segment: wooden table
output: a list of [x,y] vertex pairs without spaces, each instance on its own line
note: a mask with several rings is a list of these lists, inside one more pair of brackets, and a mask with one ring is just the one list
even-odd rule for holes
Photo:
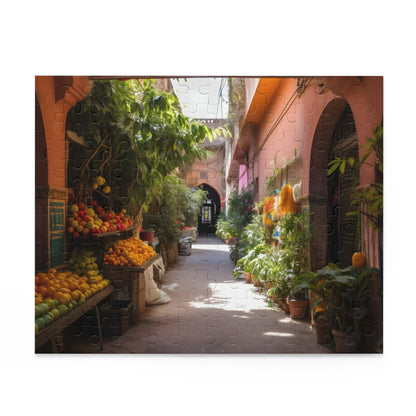
[[103,272],[104,278],[108,279],[114,287],[114,292],[113,297],[118,299],[131,300],[132,302],[131,325],[137,322],[143,314],[146,304],[146,297],[145,274],[150,267],[153,267],[153,263],[161,257],[160,254],[155,254],[142,265],[138,267],[118,266],[113,266],[107,265],[103,267]]
[[107,297],[112,293],[114,289],[112,285],[110,285],[89,298],[85,300],[86,301],[66,314],[62,316],[50,325],[38,332],[35,337],[35,351],[47,342],[53,339],[56,335],[60,334],[63,330],[81,317],[92,308],[95,308],[95,310],[100,341],[100,347],[102,351],[103,346],[102,344],[103,340],[102,338],[101,323],[98,305],[99,302]]

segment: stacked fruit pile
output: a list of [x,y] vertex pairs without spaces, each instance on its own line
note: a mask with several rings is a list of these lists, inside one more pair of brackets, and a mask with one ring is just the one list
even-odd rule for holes
[[[71,257],[69,261],[71,270],[75,274],[81,276],[86,276],[88,279],[88,283],[97,283],[103,279],[103,277],[100,273],[99,268],[97,262],[97,258],[93,250],[85,249],[81,249],[77,246],[71,253]],[[97,281],[97,277],[98,278],[102,279]]]
[[122,240],[116,243],[107,250],[104,256],[104,265],[120,266],[135,267],[139,267],[147,261],[151,257],[156,254],[152,247],[146,244],[136,237],[131,237],[125,240]]
[[[59,272],[55,269],[50,269],[45,273],[37,273],[35,276],[35,319],[43,318],[37,324],[38,329],[41,329],[82,303],[88,298],[107,287],[110,283],[109,279],[104,279],[100,276],[94,276],[94,284],[88,276],[80,276],[70,271],[61,271]],[[45,318],[46,314],[50,318]],[[57,311],[60,313],[58,317]]]
[[103,233],[115,231],[123,231],[133,224],[132,220],[128,216],[125,209],[122,209],[118,214],[111,210],[106,211],[94,201],[92,206],[87,207],[82,203],[73,203],[70,208],[70,215],[68,218],[68,225],[67,232],[75,238],[80,237],[85,237],[89,235],[97,235]]
[[71,309],[74,307],[73,301],[68,305],[60,304],[57,300],[53,300],[48,298],[44,302],[38,303],[35,307],[35,333],[49,325],[59,318],[67,313]]

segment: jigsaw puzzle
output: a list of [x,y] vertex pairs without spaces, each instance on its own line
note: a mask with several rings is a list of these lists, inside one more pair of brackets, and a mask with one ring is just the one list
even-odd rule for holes
[[35,352],[42,353],[217,354],[302,354],[381,353],[383,344],[383,99],[383,78],[374,76],[270,77],[203,77],[163,78],[108,76],[36,76],[36,189]]

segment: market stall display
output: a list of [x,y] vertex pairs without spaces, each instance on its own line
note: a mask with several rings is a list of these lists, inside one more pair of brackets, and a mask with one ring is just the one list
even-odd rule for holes
[[95,275],[97,283],[89,282],[88,276],[80,276],[68,270],[62,271],[58,271],[55,269],[50,269],[45,273],[40,272],[35,275],[35,333],[48,326],[65,314],[83,303],[89,298],[110,285],[110,281]]
[[159,260],[161,256],[155,253],[152,247],[147,245],[142,241],[136,237],[131,237],[125,240],[121,240],[108,247],[104,255],[103,268],[103,274],[111,283],[114,287],[114,293],[112,298],[115,299],[132,302],[131,323],[136,322],[143,313],[146,303],[146,277],[150,270],[153,271],[153,264]]
[[93,201],[92,205],[88,206],[81,202],[76,202],[71,205],[69,209],[70,213],[67,220],[67,231],[74,240],[91,236],[95,237],[100,234],[126,230],[133,225],[132,219],[126,214],[126,210],[124,208],[118,213],[112,210],[106,210],[95,201]]

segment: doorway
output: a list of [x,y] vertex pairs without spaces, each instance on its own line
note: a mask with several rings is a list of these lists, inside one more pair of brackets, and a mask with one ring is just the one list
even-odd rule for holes
[[221,204],[220,197],[218,193],[213,187],[205,183],[199,186],[201,189],[207,192],[207,199],[201,209],[200,215],[198,217],[198,233],[207,235],[211,234],[215,234],[216,230],[216,225],[217,219],[221,212]]
[[350,106],[347,105],[340,117],[333,133],[328,158],[328,162],[336,157],[343,159],[353,158],[355,162],[355,166],[351,168],[347,167],[342,175],[338,169],[328,177],[327,185],[328,189],[327,212],[327,262],[336,264],[341,267],[346,267],[351,264],[351,259],[354,252],[357,248],[357,219],[355,215],[346,215],[355,208],[351,206],[351,193],[356,185],[355,180],[355,170],[357,165],[359,154],[357,135],[354,119]]

